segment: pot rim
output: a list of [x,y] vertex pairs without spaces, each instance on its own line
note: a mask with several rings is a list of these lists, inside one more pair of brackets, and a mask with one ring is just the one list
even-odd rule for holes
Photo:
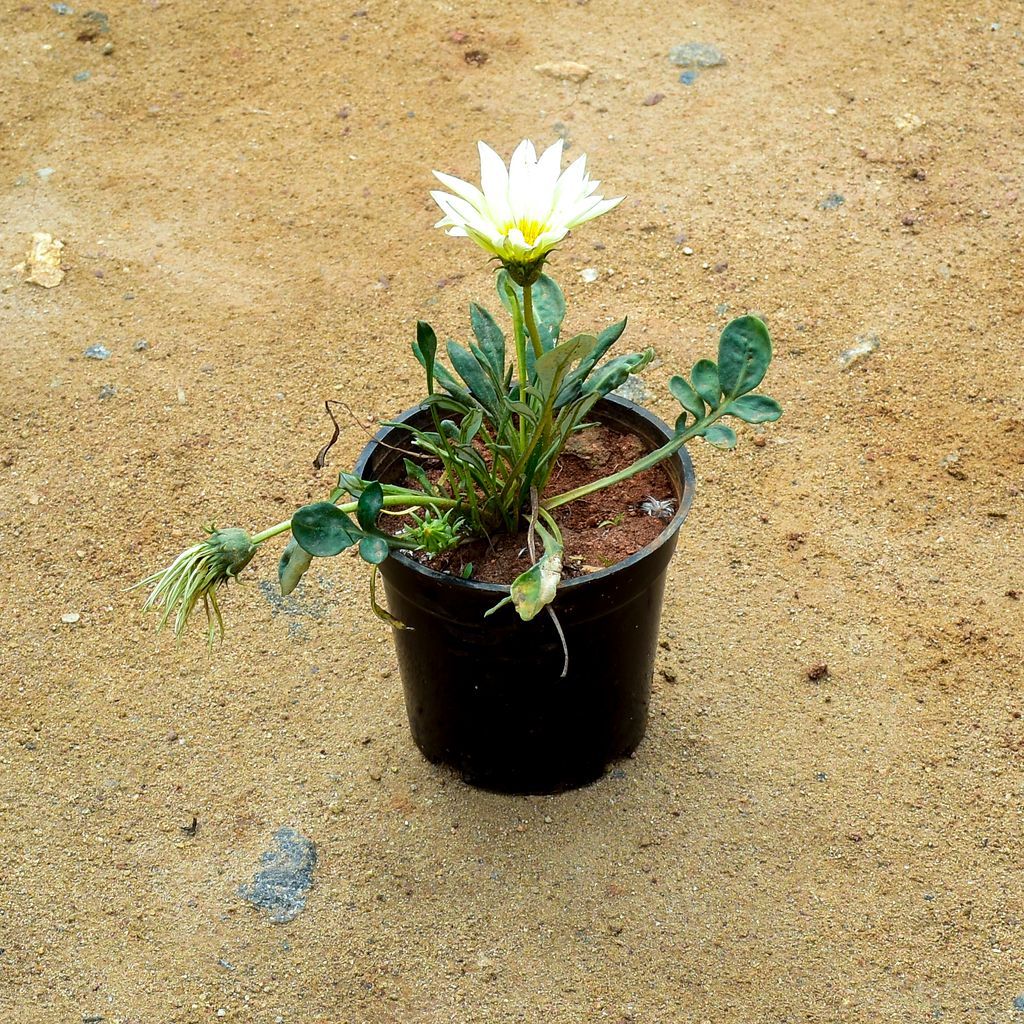
[[[656,538],[633,554],[606,568],[559,582],[557,591],[570,591],[589,582],[604,579],[637,563],[661,547],[681,528],[692,503],[696,482],[692,460],[684,445],[673,457],[681,463],[683,492],[676,512]],[[441,581],[470,592],[506,595],[509,585],[463,579],[428,567],[400,551],[394,551],[390,557],[398,558],[402,564],[430,579]],[[595,407],[595,411],[607,403],[636,416],[664,435],[667,441],[672,437],[672,431],[661,419],[643,407],[624,398],[608,394]],[[360,477],[373,452],[396,427],[382,426],[363,449],[357,459],[354,469],[355,474]],[[429,407],[421,404],[406,410],[394,418],[390,423],[401,423]]]

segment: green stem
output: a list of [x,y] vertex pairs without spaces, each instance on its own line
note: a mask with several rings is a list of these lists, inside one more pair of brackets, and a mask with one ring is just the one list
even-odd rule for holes
[[[413,499],[405,495],[387,495],[383,500],[383,507],[394,507],[402,505],[410,507],[428,505],[438,508],[450,508],[458,506],[461,502],[456,499],[437,497],[424,494],[421,498]],[[258,545],[291,529],[291,518],[252,536],[251,540],[254,545]],[[337,507],[342,511],[350,514],[356,512],[358,502],[350,502]]]
[[552,510],[579,498],[622,482],[672,456],[687,442],[723,416],[727,410],[727,403],[724,404],[661,447],[653,451],[628,467],[616,473],[555,496],[542,502],[545,509]]
[[528,284],[523,286],[524,308],[524,320],[529,333],[535,357],[539,358],[544,353],[540,338],[540,334],[535,320],[532,296],[532,285]]
[[[514,289],[509,284],[508,289],[512,313],[514,338],[515,342],[518,378],[519,401],[525,406],[527,399],[527,375],[525,339],[522,315],[519,309]],[[527,427],[525,418],[519,414],[518,421],[520,444],[520,453],[526,446],[526,435]]]

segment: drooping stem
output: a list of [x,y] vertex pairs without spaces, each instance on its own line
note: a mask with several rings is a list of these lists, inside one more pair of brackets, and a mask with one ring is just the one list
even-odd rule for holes
[[[457,499],[438,497],[425,494],[414,499],[406,495],[388,495],[383,498],[383,507],[405,506],[411,508],[427,505],[437,508],[451,508],[461,504]],[[250,537],[252,544],[258,545],[291,529],[291,518]],[[338,506],[341,511],[350,514],[356,512],[358,502],[350,502]]]
[[532,296],[532,285],[526,283],[523,287],[524,307],[524,318],[526,327],[529,333],[535,357],[539,359],[543,352],[540,335],[535,319]]
[[672,456],[690,440],[723,416],[727,410],[727,402],[721,406],[661,447],[651,452],[623,470],[555,496],[544,501],[542,506],[548,510],[552,510],[579,498],[614,485],[630,478]]

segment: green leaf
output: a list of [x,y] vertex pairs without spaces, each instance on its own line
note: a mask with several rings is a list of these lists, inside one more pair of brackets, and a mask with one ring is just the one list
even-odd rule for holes
[[330,557],[339,553],[357,542],[360,538],[359,531],[346,514],[329,502],[319,502],[299,508],[292,518],[292,534],[299,544],[307,553],[317,557]]
[[431,483],[425,472],[421,466],[409,459],[404,459],[404,466],[407,476],[417,483],[424,492],[429,495],[437,496],[439,492]]
[[487,479],[490,475],[490,471],[486,463],[478,451],[474,448],[468,445],[460,445],[455,446],[454,450],[457,457],[460,462],[471,467],[480,479]]
[[434,366],[436,357],[437,343],[436,334],[429,323],[422,321],[417,321],[417,339],[413,346],[414,353],[425,369],[427,377],[428,393],[433,392]]
[[280,589],[282,596],[288,596],[294,591],[304,573],[310,566],[313,556],[299,545],[293,536],[288,542],[279,560],[278,569]]
[[[566,309],[564,294],[556,282],[545,274],[541,274],[537,281],[532,285],[532,296],[534,308],[534,315],[540,337],[542,348],[546,351],[554,347],[558,337]],[[506,291],[506,286],[511,286],[518,300],[521,310],[523,306],[523,289],[513,282],[506,271],[502,269],[497,275],[496,286],[499,297],[507,311],[512,314],[512,306]]]
[[708,427],[703,436],[708,443],[717,448],[729,450],[735,448],[737,441],[736,433],[729,427],[719,424],[714,424]]
[[702,399],[713,409],[718,407],[721,395],[721,389],[719,381],[718,370],[714,362],[707,359],[702,359],[695,364],[691,376],[693,387]]
[[624,319],[606,328],[597,335],[596,344],[588,356],[581,361],[580,365],[565,377],[554,406],[558,409],[579,397],[582,384],[598,362],[625,330],[628,320]]
[[[447,370],[440,363],[439,365],[432,358],[429,362],[429,371],[433,380],[435,380],[451,394],[464,401],[470,401],[469,392],[459,385]],[[428,368],[428,360],[418,341],[412,343],[412,351],[418,362],[426,369]],[[428,390],[432,390],[432,384],[428,377]]]
[[677,418],[674,425],[674,433],[678,435],[685,431],[688,417],[688,413],[684,411]]
[[730,401],[727,414],[733,415],[746,422],[755,424],[776,421],[782,414],[782,408],[776,400],[764,395],[747,394]]
[[362,539],[359,545],[359,553],[363,560],[374,565],[378,565],[387,559],[389,552],[388,544],[385,538],[380,536],[369,536]]
[[655,351],[651,348],[647,348],[643,352],[616,357],[595,371],[582,386],[582,393],[587,394],[597,394],[604,396],[623,384],[630,374],[637,372],[653,360]]
[[465,382],[474,397],[490,410],[497,407],[497,395],[484,369],[473,355],[454,341],[448,341],[447,346],[447,352],[452,365]]
[[597,343],[596,336],[581,334],[559,344],[536,360],[534,367],[537,381],[544,401],[554,388],[558,388],[563,377],[573,363],[587,357]]
[[676,375],[669,380],[669,389],[673,396],[678,400],[685,410],[693,415],[696,420],[703,419],[706,413],[704,402],[690,384],[682,376]]
[[381,485],[377,480],[368,484],[359,496],[356,511],[356,517],[360,526],[365,532],[370,533],[376,531],[377,521],[383,506],[384,493]]
[[749,315],[732,320],[723,330],[720,339],[718,358],[718,369],[722,391],[730,398],[746,394],[758,386],[764,377],[772,358],[772,345],[767,327],[759,318]]
[[475,303],[470,303],[470,318],[473,331],[498,381],[502,380],[505,370],[506,341],[503,333],[488,311]]
[[467,444],[474,438],[481,428],[483,420],[483,414],[479,409],[475,409],[466,415],[461,422],[459,436],[462,443]]
[[558,584],[561,578],[563,546],[537,523],[536,530],[544,545],[544,553],[535,565],[514,580],[510,588],[510,594],[516,610],[523,621],[530,621],[555,599]]

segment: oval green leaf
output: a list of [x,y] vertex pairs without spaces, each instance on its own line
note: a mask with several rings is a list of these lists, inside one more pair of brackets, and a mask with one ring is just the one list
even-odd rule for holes
[[771,339],[766,325],[757,317],[749,315],[732,320],[724,329],[720,338],[718,358],[718,370],[721,389],[727,397],[735,397],[743,395],[757,387],[764,378],[772,357]]
[[690,384],[682,376],[676,375],[669,380],[669,389],[673,396],[678,400],[685,410],[694,416],[695,420],[702,420],[706,413],[704,402]]
[[371,536],[362,538],[359,544],[359,553],[363,560],[374,565],[378,565],[387,559],[389,552],[387,541],[383,537],[377,536]]
[[384,495],[382,485],[377,481],[373,481],[366,486],[358,498],[356,513],[357,520],[361,528],[368,533],[376,529],[377,520],[383,505]]
[[721,395],[721,389],[718,370],[714,362],[707,359],[702,359],[695,364],[691,375],[693,387],[701,398],[713,409],[718,407]]
[[729,427],[719,424],[714,424],[707,429],[703,436],[708,443],[717,448],[729,450],[735,448],[737,441],[736,433]]
[[292,535],[304,550],[315,557],[332,557],[354,544],[359,538],[359,532],[346,514],[329,502],[318,502],[300,508],[292,517]]
[[739,397],[730,402],[728,412],[745,422],[755,424],[776,421],[782,414],[782,408],[776,400],[764,395],[747,394]]

